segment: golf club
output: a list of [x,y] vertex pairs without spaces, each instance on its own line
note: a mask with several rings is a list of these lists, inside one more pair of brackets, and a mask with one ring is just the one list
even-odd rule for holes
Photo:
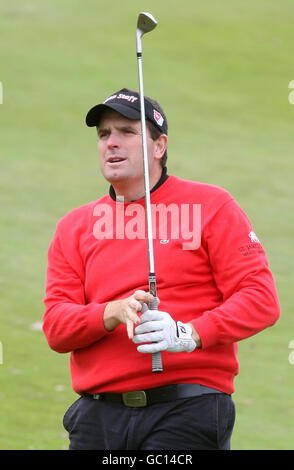
[[[149,13],[141,12],[138,17],[136,34],[137,50],[139,81],[140,99],[141,117],[142,137],[144,172],[145,193],[146,209],[147,234],[148,242],[149,274],[149,292],[154,296],[154,300],[150,303],[150,310],[157,310],[158,307],[157,296],[156,280],[154,264],[153,244],[152,231],[152,222],[150,196],[149,173],[148,159],[146,137],[145,107],[144,100],[143,74],[142,67],[142,35],[151,31],[157,26],[157,22],[153,16]],[[161,353],[157,352],[152,354],[152,372],[163,372]]]

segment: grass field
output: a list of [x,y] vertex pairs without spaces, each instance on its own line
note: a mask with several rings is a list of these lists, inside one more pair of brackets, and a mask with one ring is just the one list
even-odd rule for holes
[[217,184],[229,190],[247,213],[266,250],[277,284],[281,306],[281,318],[274,327],[239,344],[240,376],[235,380],[237,417],[232,443],[232,449],[294,449],[294,366],[289,361],[290,341],[294,339],[293,290],[294,192],[293,188],[294,106],[289,103],[289,82],[294,79],[293,45],[294,41],[294,3],[290,0],[250,0],[246,2],[238,0],[199,2],[192,0],[178,1],[139,0],[103,2],[91,0],[29,0],[0,0],[0,80],[3,85],[3,102],[0,106],[1,211],[0,338],[3,350],[3,362],[0,366],[0,449],[67,449],[67,437],[62,425],[62,415],[75,397],[71,387],[67,355],[59,355],[49,349],[40,327],[42,319],[47,250],[58,219],[75,207],[98,198],[108,191],[108,186],[98,172],[96,134],[84,125],[85,114],[92,105],[124,86],[138,89],[135,37],[137,15],[141,11],[152,11],[160,25],[143,43],[145,93],[160,100],[169,118],[169,172],[185,178]]

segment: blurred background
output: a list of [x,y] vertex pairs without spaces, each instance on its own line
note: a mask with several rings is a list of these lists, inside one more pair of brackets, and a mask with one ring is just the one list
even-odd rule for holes
[[179,1],[137,0],[103,2],[99,0],[0,0],[0,78],[3,88],[3,102],[0,106],[1,213],[0,288],[0,449],[68,449],[68,439],[61,422],[64,412],[76,397],[71,388],[68,355],[60,355],[50,350],[42,331],[43,302],[48,248],[58,220],[73,208],[98,198],[108,192],[108,185],[99,173],[96,131],[86,127],[84,121],[88,109],[122,87],[138,88],[135,32],[138,12],[150,11],[159,23],[155,31],[143,40],[144,93],[159,100],[168,116],[169,126],[169,147],[168,172],[184,178],[219,185],[229,190],[251,219],[255,231],[265,249],[276,280],[281,306],[281,318],[275,326],[239,344],[240,373],[235,382],[236,422],[231,449],[294,449],[294,421],[293,390],[294,386],[293,243],[294,234],[293,143],[294,104],[291,104],[289,83],[294,79],[294,4],[292,0],[273,0]]

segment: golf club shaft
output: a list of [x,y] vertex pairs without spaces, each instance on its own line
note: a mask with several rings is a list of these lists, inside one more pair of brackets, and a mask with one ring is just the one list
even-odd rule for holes
[[[157,310],[158,306],[157,297],[156,281],[154,265],[153,240],[152,233],[152,224],[151,207],[150,196],[149,173],[148,157],[146,135],[146,126],[145,113],[144,94],[142,65],[142,51],[140,41],[137,47],[138,68],[139,76],[140,100],[141,117],[142,137],[144,173],[145,193],[146,215],[147,229],[148,249],[149,269],[149,292],[154,296],[154,300],[150,303],[150,310]],[[163,372],[161,353],[157,352],[152,354],[152,372]],[[137,45],[138,43],[138,37],[137,39]]]

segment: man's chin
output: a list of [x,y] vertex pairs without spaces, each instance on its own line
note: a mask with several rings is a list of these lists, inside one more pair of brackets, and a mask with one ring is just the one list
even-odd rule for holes
[[106,172],[104,175],[105,178],[110,184],[121,183],[119,182],[124,183],[128,180],[130,179],[130,175],[122,173],[123,172],[118,172],[112,171],[114,172]]

